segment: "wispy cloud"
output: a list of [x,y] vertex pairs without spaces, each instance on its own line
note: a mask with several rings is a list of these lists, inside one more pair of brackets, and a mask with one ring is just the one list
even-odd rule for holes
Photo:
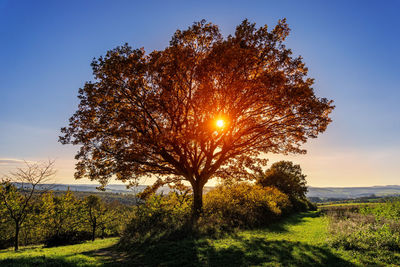
[[26,163],[26,161],[18,159],[10,159],[0,158],[0,165],[16,164],[23,164],[25,161]]

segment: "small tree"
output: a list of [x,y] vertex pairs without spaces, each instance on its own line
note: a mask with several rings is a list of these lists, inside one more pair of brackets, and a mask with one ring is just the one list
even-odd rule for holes
[[197,220],[202,210],[202,198],[204,185],[213,177],[225,178],[237,174],[250,179],[250,171],[264,167],[267,161],[260,158],[260,153],[306,153],[300,146],[310,138],[314,138],[325,130],[330,121],[329,115],[333,108],[332,101],[316,96],[312,87],[313,79],[306,76],[308,71],[301,57],[293,57],[290,49],[286,48],[284,42],[290,30],[285,20],[281,20],[270,31],[266,25],[257,29],[254,24],[244,20],[236,29],[235,33],[224,39],[217,25],[203,21],[194,24],[185,31],[177,30],[166,49],[148,54],[142,49],[133,49],[127,45],[109,51],[105,56],[94,60],[92,65],[95,81],[86,83],[79,91],[80,104],[75,114],[71,117],[69,126],[62,129],[60,140],[63,144],[81,145],[77,155],[76,178],[87,177],[92,180],[97,180],[104,187],[113,175],[123,182],[154,174],[167,183],[185,181],[191,184],[193,192],[193,218]]
[[106,214],[106,209],[103,202],[102,201],[99,197],[94,195],[90,195],[85,199],[85,203],[87,210],[87,218],[91,228],[92,237],[92,241],[96,240],[95,239],[96,231],[98,227],[103,227],[105,222],[104,218]]
[[268,169],[263,173],[261,172],[257,179],[257,183],[265,187],[270,186],[274,186],[287,195],[292,199],[297,198],[304,199],[307,192],[306,179],[305,181],[306,176],[302,172],[300,165],[296,165],[289,161],[280,161],[275,163]]
[[34,202],[34,194],[37,190],[38,185],[49,181],[55,174],[54,165],[54,161],[48,161],[50,162],[34,163],[25,162],[25,168],[18,168],[16,172],[11,172],[9,176],[2,178],[0,182],[0,204],[4,207],[7,215],[14,222],[14,248],[17,252],[19,245],[19,236],[20,230],[30,212]]
[[75,233],[81,229],[85,212],[84,206],[69,189],[62,195],[56,196],[51,193],[43,195],[42,200],[42,219],[46,234],[46,239],[47,245],[52,245],[63,244],[73,240],[69,240],[69,233]]

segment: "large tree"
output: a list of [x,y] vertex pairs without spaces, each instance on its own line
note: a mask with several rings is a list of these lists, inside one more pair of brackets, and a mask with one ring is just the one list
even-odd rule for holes
[[202,194],[204,185],[213,177],[225,178],[233,173],[247,177],[250,170],[259,169],[267,162],[259,157],[263,153],[305,153],[300,145],[324,131],[331,120],[329,115],[333,108],[332,101],[314,96],[313,79],[307,77],[307,69],[301,57],[293,57],[291,50],[285,47],[284,42],[290,31],[285,20],[281,20],[271,31],[265,26],[257,28],[245,19],[236,29],[235,34],[224,38],[216,25],[202,21],[194,24],[185,31],[177,30],[173,36],[169,46],[162,50],[146,54],[144,49],[133,49],[127,45],[113,49],[92,62],[94,81],[88,82],[79,91],[80,104],[75,114],[71,117],[69,126],[62,129],[61,143],[81,145],[80,150],[77,154],[76,178],[86,177],[100,182],[104,187],[113,175],[123,181],[131,181],[144,176],[156,176],[164,182],[188,181],[192,185],[194,199],[193,214],[196,219],[202,210]]

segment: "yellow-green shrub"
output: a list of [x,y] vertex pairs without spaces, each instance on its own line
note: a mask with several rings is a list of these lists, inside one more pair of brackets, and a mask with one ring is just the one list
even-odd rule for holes
[[148,197],[144,203],[135,207],[131,216],[130,221],[127,225],[121,237],[121,243],[126,244],[151,240],[156,240],[163,237],[167,237],[173,235],[177,238],[178,232],[185,231],[185,226],[189,221],[192,202],[191,196],[185,196],[175,193],[171,193],[165,196],[153,194]]
[[219,222],[224,227],[230,228],[235,227],[245,228],[264,225],[278,218],[285,212],[289,210],[291,205],[287,195],[273,187],[263,187],[259,185],[253,185],[249,183],[239,183],[229,186],[220,186],[206,194],[204,198],[204,219]]

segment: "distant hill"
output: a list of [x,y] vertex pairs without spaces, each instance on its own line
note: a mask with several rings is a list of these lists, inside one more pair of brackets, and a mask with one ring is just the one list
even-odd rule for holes
[[[330,199],[350,199],[364,197],[368,197],[372,195],[380,197],[385,196],[400,195],[400,185],[388,185],[386,186],[358,187],[309,187],[308,190],[307,197],[311,198]],[[99,185],[85,184],[56,184],[50,185],[46,184],[38,188],[47,188],[51,185],[52,191],[65,191],[69,188],[71,191],[88,192],[101,192],[95,188]],[[147,186],[141,185],[133,188],[127,189],[125,185],[110,184],[106,186],[106,191],[104,192],[112,193],[135,194],[144,190]],[[164,186],[156,192],[166,194],[170,191],[170,187]],[[205,187],[205,192],[210,190],[214,187]]]
[[308,190],[307,197],[311,198],[312,197],[317,197],[323,199],[331,199],[335,198],[340,199],[350,199],[364,197],[368,197],[372,195],[380,197],[387,196],[400,195],[400,186],[396,185],[388,185],[386,186],[359,187],[309,187]]
[[[96,188],[100,185],[92,184],[42,184],[37,187],[38,190],[43,189],[47,189],[49,188],[54,191],[65,191],[69,190],[75,192],[103,192]],[[144,185],[141,185],[127,189],[126,185],[111,184],[106,186],[105,191],[107,193],[115,193],[132,194],[136,194],[144,190],[148,186]],[[164,186],[157,190],[157,194],[158,193],[168,194],[171,190],[168,186]],[[206,192],[212,189],[214,187],[209,187],[205,186],[204,191]],[[16,182],[17,187],[21,186]]]
[[[100,185],[94,184],[43,184],[37,189],[45,188],[49,188],[49,187],[54,191],[66,191],[69,189],[70,191],[89,192],[102,192],[96,188]],[[111,185],[107,185],[106,188],[105,192],[112,193],[136,193],[141,191],[145,189],[147,187],[144,185],[140,185],[136,187],[129,189],[126,188],[126,185],[122,185],[112,184]]]

